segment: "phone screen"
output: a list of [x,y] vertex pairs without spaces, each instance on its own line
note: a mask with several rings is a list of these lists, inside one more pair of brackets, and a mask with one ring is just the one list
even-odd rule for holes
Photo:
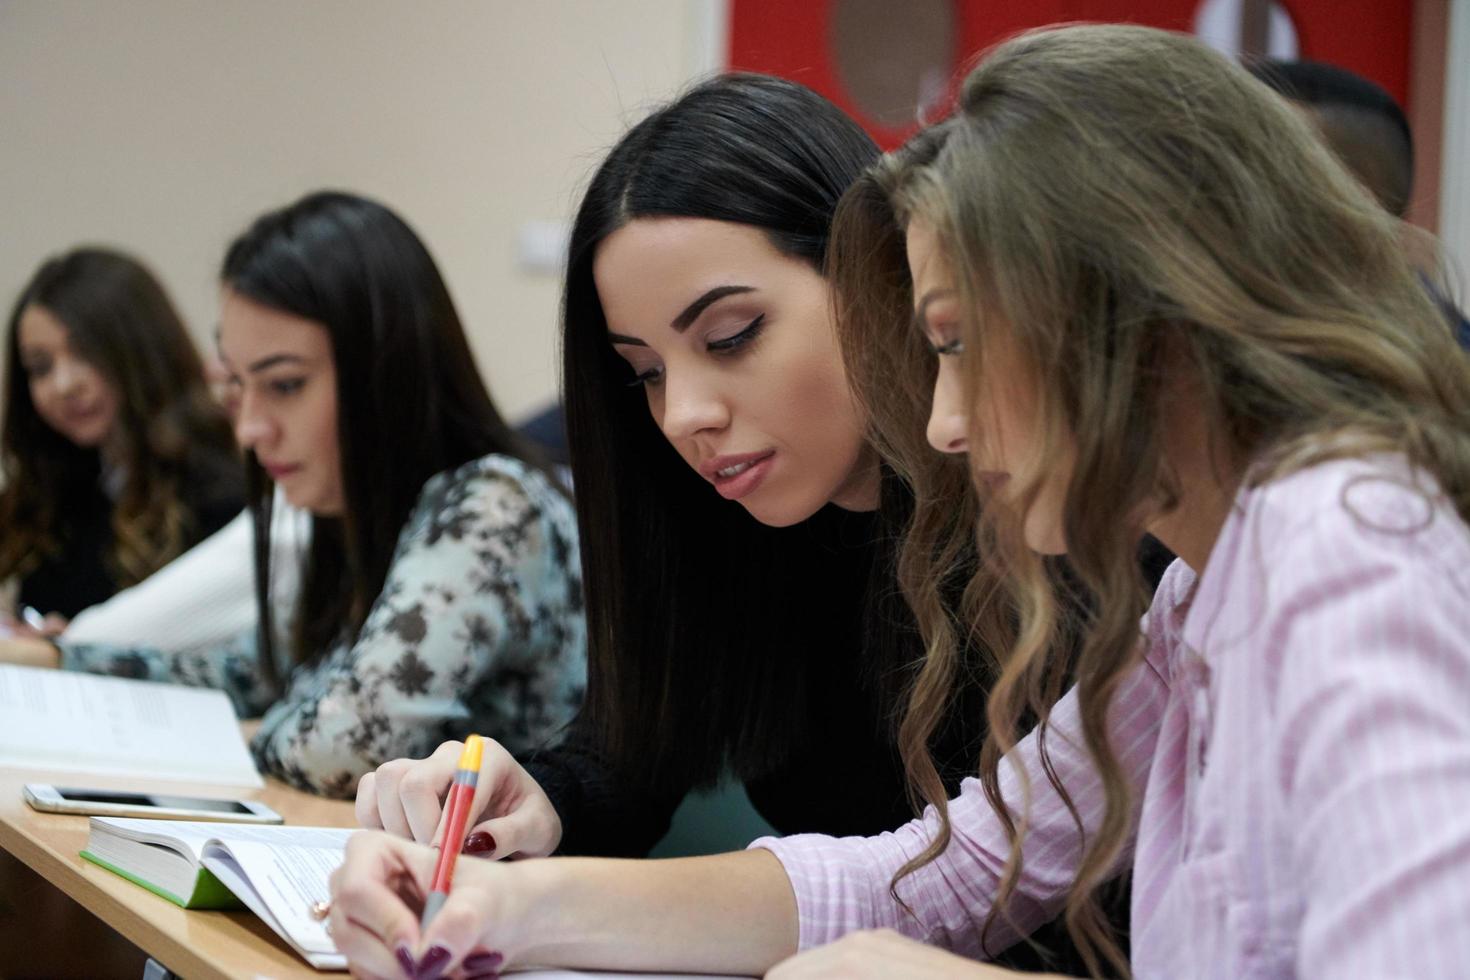
[[66,800],[74,802],[93,802],[173,809],[242,814],[252,814],[251,810],[238,801],[183,797],[158,794],[145,794],[90,790],[56,787],[56,792]]

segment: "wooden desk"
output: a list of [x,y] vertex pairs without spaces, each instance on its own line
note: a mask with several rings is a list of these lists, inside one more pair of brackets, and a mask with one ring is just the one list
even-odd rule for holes
[[88,836],[88,817],[42,813],[27,807],[22,798],[23,783],[37,782],[139,791],[168,791],[182,794],[259,799],[280,813],[288,824],[356,827],[351,803],[318,798],[270,781],[265,789],[253,791],[218,786],[153,783],[69,774],[0,769],[0,846],[173,972],[191,980],[243,980],[264,977],[301,978],[327,976],[311,968],[250,912],[186,911],[79,856]]

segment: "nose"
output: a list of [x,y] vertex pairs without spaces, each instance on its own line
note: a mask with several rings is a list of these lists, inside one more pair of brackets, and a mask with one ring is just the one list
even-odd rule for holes
[[246,391],[239,394],[235,403],[234,428],[236,439],[241,449],[258,450],[263,445],[268,445],[274,438],[276,427],[268,415],[259,404],[257,397],[251,393]]
[[730,412],[728,400],[718,386],[700,375],[697,369],[691,368],[678,375],[671,371],[666,376],[663,388],[663,409],[660,427],[668,439],[675,440],[691,437],[701,433],[723,429],[730,423]]
[[79,393],[83,387],[85,378],[85,369],[71,357],[61,357],[56,361],[51,373],[53,383],[58,394],[64,397]]
[[926,437],[932,447],[942,453],[954,454],[967,452],[969,419],[964,407],[962,388],[957,379],[952,377],[953,371],[942,367],[936,379],[929,420],[926,429]]

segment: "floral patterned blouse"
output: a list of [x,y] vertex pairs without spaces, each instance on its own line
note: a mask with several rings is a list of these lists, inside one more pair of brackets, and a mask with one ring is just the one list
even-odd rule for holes
[[576,522],[572,505],[542,474],[507,456],[491,454],[430,478],[400,535],[383,588],[355,641],[339,644],[308,665],[280,664],[286,677],[284,695],[274,700],[258,669],[257,638],[253,629],[212,651],[189,654],[60,641],[64,668],[223,689],[242,717],[265,715],[250,747],[262,771],[303,789],[338,797],[352,796],[360,776],[392,758],[425,756],[442,741],[475,732],[499,739],[512,753],[533,749],[559,730],[577,710],[586,684],[586,643]]

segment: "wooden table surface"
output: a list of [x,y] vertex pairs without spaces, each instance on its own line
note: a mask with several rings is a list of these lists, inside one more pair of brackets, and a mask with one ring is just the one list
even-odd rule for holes
[[187,911],[80,857],[88,835],[88,817],[45,813],[30,809],[21,796],[26,782],[261,800],[282,815],[288,825],[356,827],[351,803],[314,797],[269,780],[263,790],[250,790],[201,784],[157,783],[15,769],[0,769],[0,846],[177,975],[195,980],[271,977],[323,977],[250,912]]

